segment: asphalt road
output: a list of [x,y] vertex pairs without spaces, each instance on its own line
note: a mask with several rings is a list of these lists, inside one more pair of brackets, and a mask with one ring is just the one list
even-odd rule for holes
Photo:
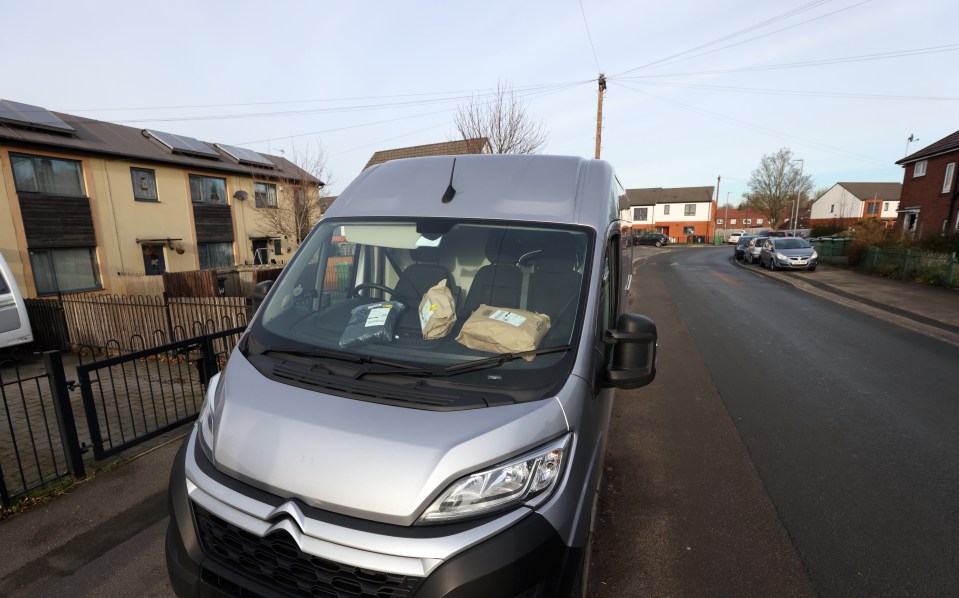
[[606,488],[602,498],[590,592],[594,596],[677,595],[803,595],[840,596],[959,595],[959,468],[959,407],[955,383],[958,348],[799,291],[730,261],[730,248],[637,251],[632,310],[651,313],[661,333],[659,378],[652,386],[617,399]]

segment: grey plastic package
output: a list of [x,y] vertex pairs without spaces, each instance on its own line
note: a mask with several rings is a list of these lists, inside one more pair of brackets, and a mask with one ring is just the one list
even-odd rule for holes
[[393,340],[396,323],[405,306],[401,302],[391,301],[384,301],[358,306],[352,310],[350,319],[339,341],[339,345],[344,348],[359,345],[370,342],[387,343]]

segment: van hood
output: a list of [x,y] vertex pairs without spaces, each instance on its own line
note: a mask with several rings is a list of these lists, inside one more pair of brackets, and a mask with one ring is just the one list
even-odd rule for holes
[[247,483],[285,498],[297,498],[309,505],[350,516],[399,525],[411,525],[442,491],[458,478],[538,446],[569,431],[559,400],[551,399],[520,404],[444,412],[385,405],[331,395],[279,383],[264,376],[251,365],[239,351],[234,351],[219,384],[225,384],[217,411],[214,457],[216,468]]

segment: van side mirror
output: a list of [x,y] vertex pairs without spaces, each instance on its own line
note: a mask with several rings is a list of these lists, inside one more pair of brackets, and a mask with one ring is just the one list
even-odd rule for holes
[[638,388],[649,384],[655,379],[656,369],[657,332],[655,323],[649,318],[640,314],[624,313],[619,316],[616,329],[608,332],[606,342],[613,344],[611,364],[605,375],[604,386],[626,389]]

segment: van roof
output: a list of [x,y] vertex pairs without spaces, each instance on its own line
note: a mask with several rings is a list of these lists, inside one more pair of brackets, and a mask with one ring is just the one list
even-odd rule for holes
[[[611,221],[619,219],[618,207],[611,207],[613,169],[607,162],[576,157],[535,155],[461,155],[394,160],[365,169],[338,197],[324,217],[389,217],[430,216],[454,218],[478,218],[582,224],[604,231]],[[447,203],[441,201],[451,181],[456,195]]]

